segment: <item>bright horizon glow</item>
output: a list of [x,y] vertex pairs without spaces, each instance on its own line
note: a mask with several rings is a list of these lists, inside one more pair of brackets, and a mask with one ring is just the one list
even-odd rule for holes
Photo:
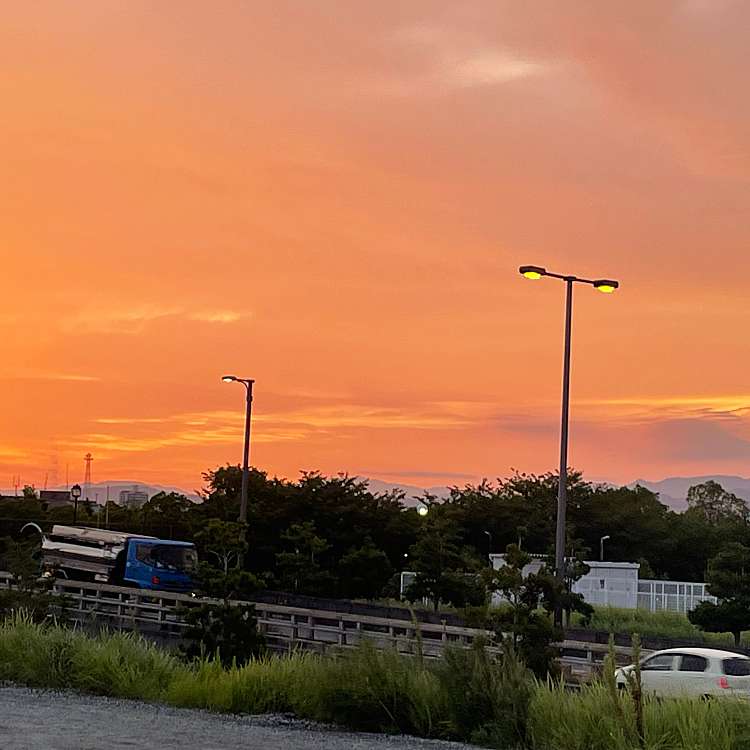
[[572,359],[570,465],[589,476],[627,483],[640,476],[747,474],[750,463],[750,350],[740,333],[750,323],[745,280],[750,274],[747,186],[750,169],[746,3],[500,3],[476,0],[469,11],[454,2],[321,3],[183,0],[177,13],[172,3],[7,3],[3,10],[0,137],[7,145],[0,168],[4,294],[0,306],[4,366],[0,375],[0,487],[80,484],[87,451],[94,455],[94,481],[125,478],[195,491],[209,468],[242,461],[243,404],[218,382],[224,373],[253,373],[252,463],[270,473],[295,479],[301,469],[364,476],[428,488],[557,467],[564,302],[561,284],[523,285],[516,275],[528,258],[594,280],[608,273],[625,286],[609,303],[584,290],[575,296]]

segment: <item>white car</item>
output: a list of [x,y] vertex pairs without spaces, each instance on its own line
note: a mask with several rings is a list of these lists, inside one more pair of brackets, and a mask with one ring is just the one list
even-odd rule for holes
[[[750,657],[732,652],[703,648],[675,648],[652,653],[641,662],[641,681],[643,693],[659,696],[688,696],[705,697],[730,696],[750,698]],[[634,664],[616,670],[615,676],[618,687],[627,687],[627,674],[633,670]]]

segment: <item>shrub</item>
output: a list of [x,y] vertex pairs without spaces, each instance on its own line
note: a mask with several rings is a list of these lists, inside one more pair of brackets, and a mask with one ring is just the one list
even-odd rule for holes
[[242,665],[263,653],[265,648],[265,639],[258,630],[254,605],[233,605],[228,602],[217,604],[205,604],[189,609],[185,612],[185,619],[188,625],[183,635],[186,645],[180,648],[187,659],[206,658],[217,658],[225,666],[236,664]]
[[458,738],[468,738],[472,742],[498,748],[513,748],[522,746],[526,739],[529,703],[533,692],[533,681],[531,675],[509,646],[500,657],[492,657],[480,641],[471,650],[449,649],[435,669],[446,695],[449,717],[449,728],[451,736]]
[[293,692],[293,704],[295,712],[302,716],[326,722],[340,723],[355,729],[404,733],[430,737],[437,734],[440,720],[445,714],[444,695],[437,676],[414,660],[391,651],[378,651],[367,643],[337,659],[320,660],[316,663],[315,680],[305,685],[300,684]]

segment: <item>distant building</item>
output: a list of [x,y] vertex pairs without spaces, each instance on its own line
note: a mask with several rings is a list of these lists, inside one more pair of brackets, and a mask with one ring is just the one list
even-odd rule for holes
[[119,494],[119,503],[120,505],[128,508],[135,509],[142,507],[149,499],[148,493],[136,486],[131,489],[122,490]]
[[588,573],[576,581],[573,585],[573,591],[582,595],[587,602],[593,605],[604,606],[613,606],[623,608],[634,609],[638,607],[639,563],[617,562],[585,561],[585,563],[590,569]]
[[40,490],[39,495],[40,501],[49,508],[65,507],[72,504],[72,499],[69,491],[65,490]]

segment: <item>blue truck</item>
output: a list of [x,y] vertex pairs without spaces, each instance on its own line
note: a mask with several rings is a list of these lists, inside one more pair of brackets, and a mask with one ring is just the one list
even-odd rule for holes
[[167,540],[149,536],[92,528],[55,525],[50,533],[43,536],[41,549],[43,572],[48,575],[60,575],[70,579],[85,580],[146,589],[185,592],[191,592],[195,586],[193,578],[197,570],[198,557],[194,544],[183,541]]

